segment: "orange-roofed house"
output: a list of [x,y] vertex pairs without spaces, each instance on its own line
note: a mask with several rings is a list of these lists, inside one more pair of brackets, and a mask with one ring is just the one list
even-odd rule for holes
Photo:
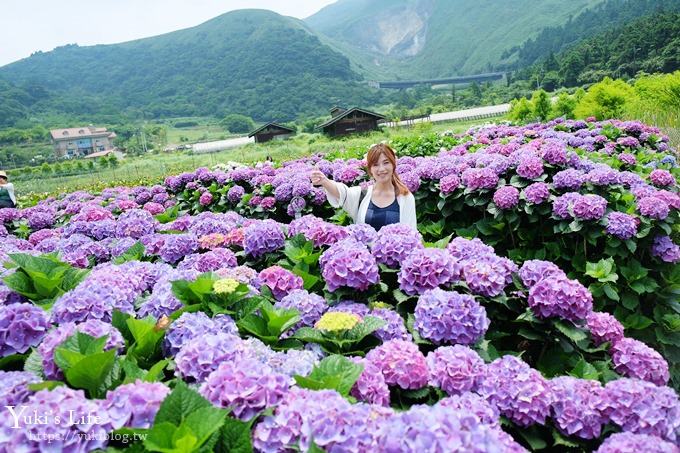
[[86,127],[59,129],[55,129],[50,131],[56,158],[70,158],[83,157],[96,152],[111,150],[114,148],[113,144],[113,140],[116,136],[115,132],[102,128],[88,126]]

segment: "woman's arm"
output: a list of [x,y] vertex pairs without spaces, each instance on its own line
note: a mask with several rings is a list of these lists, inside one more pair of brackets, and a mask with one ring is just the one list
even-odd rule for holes
[[404,204],[405,202],[404,213],[404,218],[399,222],[409,226],[417,231],[417,219],[415,199],[412,193],[405,197]]
[[343,183],[333,181],[329,179],[321,172],[315,169],[310,175],[311,180],[313,184],[324,188],[329,202],[335,208],[341,207],[356,221],[359,205],[359,201],[361,190],[360,186],[349,188]]

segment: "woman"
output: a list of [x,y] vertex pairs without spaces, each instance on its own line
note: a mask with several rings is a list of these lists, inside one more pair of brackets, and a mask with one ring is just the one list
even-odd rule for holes
[[392,148],[385,144],[379,144],[371,147],[367,155],[367,173],[373,180],[373,185],[363,192],[360,186],[348,188],[345,184],[329,180],[320,170],[314,169],[310,176],[312,184],[323,186],[330,204],[334,207],[342,207],[356,223],[366,223],[378,230],[384,225],[396,223],[405,224],[417,230],[415,201],[414,197],[396,173],[396,156]]
[[13,184],[8,182],[8,178],[6,172],[0,170],[0,208],[12,208],[16,207],[16,200],[14,192],[14,188]]

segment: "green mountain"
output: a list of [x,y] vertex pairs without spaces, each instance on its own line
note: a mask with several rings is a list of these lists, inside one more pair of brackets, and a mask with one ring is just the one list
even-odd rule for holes
[[680,69],[680,13],[668,13],[644,16],[627,24],[604,31],[575,45],[564,51],[515,73],[515,78],[525,80],[539,80],[544,88],[550,90],[559,86],[576,86],[599,81],[605,77],[620,78],[633,77],[640,71],[648,73],[669,73]]
[[[372,105],[384,95],[368,88],[351,68],[349,59],[321,42],[302,21],[264,10],[239,10],[222,15],[195,27],[153,37],[117,44],[80,47],[76,45],[63,46],[49,52],[38,52],[27,58],[0,68],[0,78],[7,82],[0,84],[0,99],[9,98],[14,113],[21,110],[22,105],[29,107],[31,112],[114,114],[121,112],[139,117],[207,115],[222,116],[228,113],[242,113],[259,120],[290,120],[299,116],[325,113],[332,105]],[[44,91],[42,99],[36,101],[25,94],[29,86]]]
[[540,33],[544,28],[561,26],[574,16],[600,4],[604,0],[574,0],[567,2],[560,0],[341,0],[324,8],[305,20],[310,27],[332,40],[335,47],[347,55],[353,62],[354,68],[368,78],[408,78],[441,77],[485,72],[498,65],[503,54]]

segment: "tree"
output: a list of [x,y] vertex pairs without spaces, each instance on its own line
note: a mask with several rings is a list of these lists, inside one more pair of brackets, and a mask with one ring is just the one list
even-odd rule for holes
[[517,122],[522,123],[526,121],[531,118],[533,113],[533,109],[531,103],[524,96],[518,100],[516,99],[511,102],[511,109],[509,115],[510,119]]
[[551,101],[547,92],[541,89],[533,92],[531,102],[532,103],[534,116],[539,120],[543,121],[549,118],[552,108]]
[[250,131],[255,128],[255,124],[253,120],[249,117],[244,115],[238,114],[227,114],[221,122],[221,125],[226,128],[229,132],[234,133],[245,133]]
[[555,117],[564,117],[568,119],[574,119],[574,111],[577,101],[571,96],[565,92],[560,93],[556,102],[553,108],[553,112]]
[[613,80],[607,77],[602,81],[591,86],[584,97],[580,100],[575,109],[575,115],[580,118],[593,116],[600,120],[622,117],[624,113],[627,103],[635,102],[637,98],[635,91],[632,87],[622,80]]

